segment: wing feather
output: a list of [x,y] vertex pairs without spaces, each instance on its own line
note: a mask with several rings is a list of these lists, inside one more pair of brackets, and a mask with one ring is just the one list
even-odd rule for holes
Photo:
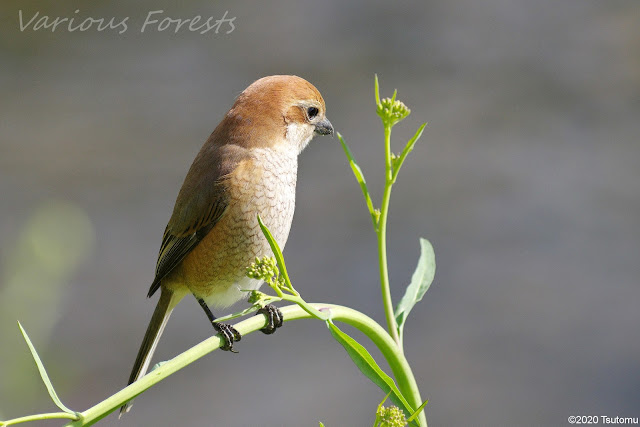
[[186,177],[177,199],[172,216],[165,230],[158,257],[155,276],[148,293],[149,298],[159,289],[161,282],[200,242],[215,226],[224,214],[228,205],[229,197],[227,185],[227,177],[234,169],[237,162],[246,157],[248,152],[236,145],[214,145],[206,143],[194,161]]

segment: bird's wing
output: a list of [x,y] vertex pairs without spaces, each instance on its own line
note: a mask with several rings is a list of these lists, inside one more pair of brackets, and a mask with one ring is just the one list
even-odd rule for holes
[[203,219],[203,225],[194,232],[181,237],[174,235],[168,225],[165,231],[157,262],[155,278],[148,292],[148,297],[152,296],[160,286],[161,280],[175,268],[186,256],[208,233],[216,224],[224,212],[227,204],[223,202],[221,203],[216,203],[211,206],[211,216],[207,219]]
[[191,166],[177,199],[172,216],[165,230],[157,262],[155,277],[148,293],[149,297],[153,295],[160,286],[161,282],[198,244],[215,226],[224,214],[228,205],[229,197],[227,186],[227,178],[229,173],[234,170],[236,164],[244,157],[244,153],[236,147],[227,145],[221,146],[214,146],[205,144]]

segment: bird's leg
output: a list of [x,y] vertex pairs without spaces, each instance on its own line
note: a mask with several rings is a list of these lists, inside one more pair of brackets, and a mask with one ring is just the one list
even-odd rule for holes
[[233,348],[233,343],[242,339],[241,334],[232,326],[228,324],[224,323],[217,322],[215,317],[203,299],[197,298],[198,302],[205,312],[207,316],[211,322],[215,330],[221,334],[223,339],[224,343],[220,348],[226,351],[230,351],[234,353],[238,353]]
[[263,314],[267,317],[267,325],[260,331],[266,334],[273,334],[277,329],[283,325],[283,317],[282,313],[279,308],[271,304],[267,304],[262,308],[257,311],[256,315]]

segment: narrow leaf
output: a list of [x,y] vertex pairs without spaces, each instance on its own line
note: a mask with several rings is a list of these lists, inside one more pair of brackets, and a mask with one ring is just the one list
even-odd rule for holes
[[398,332],[402,340],[403,329],[406,319],[409,313],[417,302],[421,300],[433,281],[435,274],[435,256],[433,248],[429,241],[421,238],[420,240],[421,252],[416,269],[412,276],[411,281],[406,290],[395,311],[395,315],[398,327]]
[[407,421],[410,422],[417,418],[417,417],[424,408],[428,402],[428,398],[427,400],[425,400],[411,416],[411,417],[408,418]]
[[41,378],[44,383],[51,398],[58,408],[67,413],[74,415],[76,415],[76,412],[66,407],[58,397],[42,362],[38,355],[36,350],[23,327],[19,321],[18,323],[19,327],[24,338],[28,346],[39,371]]
[[294,295],[291,296],[282,294],[281,299],[294,302],[310,314],[322,320],[327,320],[329,316],[325,313],[319,311],[312,307],[301,298],[300,298],[298,293],[293,287],[287,272],[283,255],[278,244],[262,220],[258,213],[257,219],[262,231],[270,246],[275,257],[280,273],[285,280],[285,284]]
[[401,408],[409,417],[414,411],[397,387],[393,379],[386,374],[377,364],[368,351],[360,344],[348,335],[340,330],[331,320],[326,322],[333,336],[345,349],[352,360],[362,373],[381,389],[385,393],[390,393],[390,397],[394,404]]
[[263,222],[259,214],[258,213],[257,219],[262,231],[270,246],[275,257],[282,276],[284,278],[287,285],[290,289],[293,289],[292,285],[287,272],[284,260],[283,255],[279,246],[275,239],[272,235],[269,230]]
[[380,402],[377,408],[377,412],[378,411],[382,408],[383,405],[389,397],[391,393],[391,391],[388,393],[387,393],[383,400]]
[[349,161],[350,166],[356,179],[360,186],[368,209],[370,213],[374,219],[374,223],[378,221],[375,217],[375,211],[369,191],[363,173],[361,169],[356,162],[348,146],[340,133],[337,133],[338,138]]
[[390,391],[379,404],[376,411],[376,418],[374,422],[373,427],[377,427],[379,426],[381,421],[380,416],[380,412],[382,407],[385,402],[389,397],[391,393],[391,391]]
[[337,131],[337,135],[341,143],[343,149],[349,161],[353,161],[355,164],[355,159],[348,146],[344,140],[343,136],[338,132]]
[[370,214],[374,215],[374,209],[372,201],[362,171],[358,165],[354,161],[350,161],[350,165],[357,180],[360,186],[365,199],[366,204]]
[[380,105],[379,88],[378,76],[375,73],[374,87],[376,103],[377,107],[378,106]]
[[394,183],[397,178],[397,176],[401,167],[409,153],[412,151],[417,141],[421,136],[427,124],[428,123],[423,123],[418,129],[412,138],[408,141],[400,155],[394,164],[393,179]]
[[415,144],[420,137],[421,137],[424,130],[427,124],[428,123],[423,123],[418,129],[414,135],[408,142],[405,147],[403,151],[403,155],[405,152],[407,153],[413,150]]

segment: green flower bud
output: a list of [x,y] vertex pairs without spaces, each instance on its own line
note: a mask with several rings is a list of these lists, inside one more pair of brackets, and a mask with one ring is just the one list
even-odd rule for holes
[[254,263],[246,269],[246,275],[251,278],[258,279],[262,280],[268,283],[273,283],[275,278],[279,277],[279,272],[275,258],[264,256],[266,257],[260,258],[256,258]]
[[403,102],[396,100],[394,96],[394,98],[383,98],[377,106],[377,113],[381,118],[384,122],[393,125],[397,123],[405,118],[410,114],[410,110]]
[[382,406],[378,409],[377,414],[379,421],[380,421],[378,425],[381,427],[403,427],[407,425],[406,417],[401,409],[395,406],[386,407]]

